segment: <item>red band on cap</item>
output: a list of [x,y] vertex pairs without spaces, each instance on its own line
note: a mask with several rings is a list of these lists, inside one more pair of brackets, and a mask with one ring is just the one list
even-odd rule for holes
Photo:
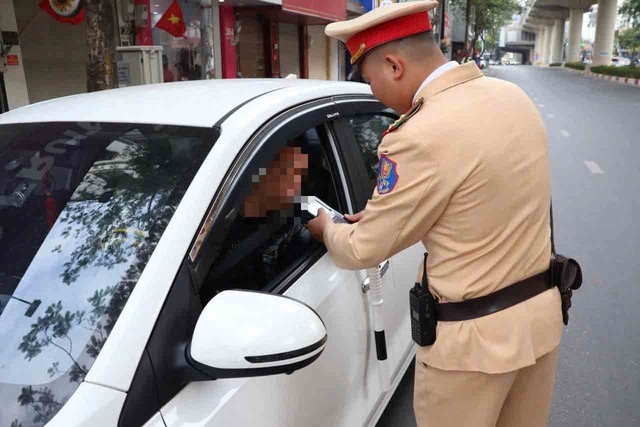
[[428,12],[421,12],[416,14],[401,17],[367,29],[352,36],[346,43],[347,48],[353,57],[361,49],[364,43],[364,49],[359,56],[380,45],[396,40],[431,30],[432,28]]

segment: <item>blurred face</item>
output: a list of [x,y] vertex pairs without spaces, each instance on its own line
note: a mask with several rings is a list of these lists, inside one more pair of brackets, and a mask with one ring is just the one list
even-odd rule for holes
[[269,196],[276,196],[280,204],[293,202],[294,198],[301,194],[302,186],[302,176],[307,173],[308,165],[308,156],[302,153],[300,147],[286,147],[280,150],[279,156],[270,169],[267,175],[269,178],[266,182],[266,191]]
[[284,147],[279,152],[277,157],[260,177],[250,196],[245,199],[244,211],[246,217],[263,217],[267,211],[278,211],[284,209],[292,204],[297,196],[301,196],[303,176],[307,174],[308,168],[308,155],[303,153],[299,147]]

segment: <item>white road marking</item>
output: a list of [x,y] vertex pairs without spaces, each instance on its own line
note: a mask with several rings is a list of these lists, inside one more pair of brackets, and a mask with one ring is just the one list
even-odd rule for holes
[[539,104],[540,109],[541,108],[544,108],[546,106],[543,104]]
[[596,162],[592,161],[586,161],[584,162],[586,166],[592,173],[593,174],[604,174],[604,172]]
[[550,113],[549,114],[548,112],[547,117],[553,119],[555,117],[554,114]]
[[560,134],[564,137],[569,138],[571,136],[569,132],[568,131],[563,129],[563,130],[560,131]]

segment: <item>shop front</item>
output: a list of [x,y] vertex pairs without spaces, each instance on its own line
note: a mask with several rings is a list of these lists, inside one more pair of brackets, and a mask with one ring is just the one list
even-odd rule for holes
[[[223,78],[266,78],[294,76],[302,79],[324,74],[310,69],[310,65],[323,70],[327,68],[329,51],[322,29],[329,23],[346,18],[346,0],[329,1],[311,0],[283,0],[281,5],[275,5],[271,2],[263,2],[255,1],[248,7],[244,1],[224,1],[220,11],[221,21],[223,64]],[[314,52],[314,43],[320,46],[320,52]]]

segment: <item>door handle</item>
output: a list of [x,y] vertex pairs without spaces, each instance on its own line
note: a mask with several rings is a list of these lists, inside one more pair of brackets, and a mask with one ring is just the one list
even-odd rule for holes
[[[379,264],[378,268],[380,272],[380,276],[383,277],[386,273],[388,270],[390,266],[390,260],[386,260]],[[362,289],[363,293],[364,293],[368,292],[369,288],[370,281],[368,275],[364,280],[362,284]]]

